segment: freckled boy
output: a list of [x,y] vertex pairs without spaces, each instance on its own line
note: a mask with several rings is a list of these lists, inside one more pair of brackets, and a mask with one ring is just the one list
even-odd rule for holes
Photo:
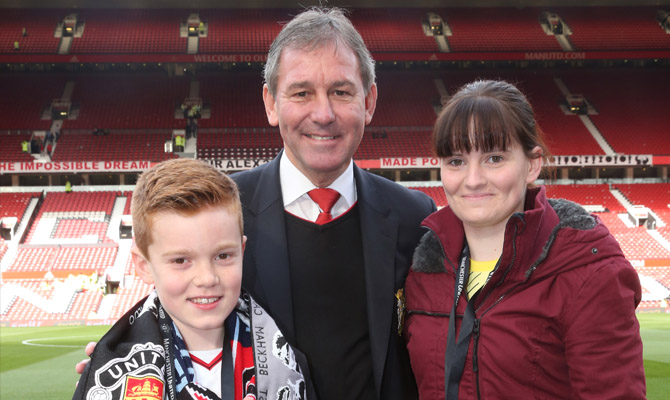
[[[186,159],[161,162],[141,175],[133,194],[132,209],[135,245],[131,251],[137,274],[145,283],[153,284],[155,289],[121,318],[99,342],[80,380],[73,399],[104,400],[138,397],[152,399],[255,399],[257,393],[267,393],[269,397],[305,399],[311,385],[303,378],[307,368],[299,362],[304,356],[287,344],[272,318],[241,289],[243,255],[246,239],[243,233],[242,213],[237,186],[229,177],[204,162]],[[263,337],[251,332],[264,332]]]

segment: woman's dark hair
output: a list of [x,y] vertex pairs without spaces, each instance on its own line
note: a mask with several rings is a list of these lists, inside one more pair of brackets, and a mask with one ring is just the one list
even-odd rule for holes
[[[433,130],[433,149],[437,157],[442,158],[448,157],[456,153],[469,153],[474,150],[486,152],[497,150],[505,151],[514,140],[519,143],[528,158],[543,157],[545,166],[550,156],[541,131],[536,124],[534,112],[526,97],[513,85],[505,81],[479,80],[465,85],[449,99],[438,117]],[[541,155],[531,152],[537,145],[543,150]]]

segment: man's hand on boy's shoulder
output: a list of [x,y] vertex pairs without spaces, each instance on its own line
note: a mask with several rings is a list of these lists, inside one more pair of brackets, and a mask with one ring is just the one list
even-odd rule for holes
[[[82,374],[86,366],[89,362],[90,358],[83,360],[77,364],[76,363],[75,369],[78,374]],[[85,350],[86,354],[90,357],[92,354],[96,346],[97,342],[90,342],[86,345]]]

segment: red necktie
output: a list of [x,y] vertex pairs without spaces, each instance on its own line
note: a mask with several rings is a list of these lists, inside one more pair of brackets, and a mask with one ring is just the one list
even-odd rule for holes
[[332,220],[331,209],[341,195],[338,192],[332,189],[324,188],[317,188],[319,189],[314,189],[308,192],[308,194],[312,200],[318,204],[321,210],[321,212],[318,216],[315,222],[316,224],[321,225],[326,223]]

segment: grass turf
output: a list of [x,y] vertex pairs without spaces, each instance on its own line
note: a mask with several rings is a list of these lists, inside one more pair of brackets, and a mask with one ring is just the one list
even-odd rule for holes
[[[74,365],[85,357],[84,346],[90,341],[97,340],[108,330],[109,326],[60,326],[56,327],[22,328],[0,328],[0,399],[64,399],[71,398],[78,376],[74,370]],[[647,395],[649,400],[666,399],[670,389],[670,314],[653,313],[637,314],[641,327],[641,334],[644,345],[644,360],[647,382]]]
[[647,395],[649,400],[662,399],[667,399],[670,392],[670,314],[654,313],[641,313],[637,315],[641,326],[641,335],[643,342],[643,353],[645,372],[647,383]]
[[21,328],[0,328],[0,399],[50,399],[59,400],[71,398],[74,391],[78,376],[74,369],[75,364],[86,357],[84,347],[88,342],[98,340],[108,330],[110,326],[55,326],[53,327]]

